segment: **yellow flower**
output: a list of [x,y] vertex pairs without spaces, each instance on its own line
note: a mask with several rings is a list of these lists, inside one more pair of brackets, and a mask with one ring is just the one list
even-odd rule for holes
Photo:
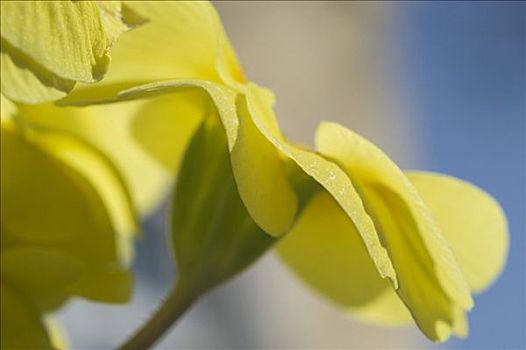
[[[181,159],[181,143],[172,146],[169,141],[179,139],[188,140],[203,119],[204,131],[196,133],[201,138],[215,128],[207,120],[219,117],[225,134],[232,174],[239,196],[250,216],[260,228],[276,238],[293,229],[278,246],[279,253],[294,270],[311,285],[362,319],[393,324],[406,323],[412,318],[427,337],[435,341],[444,341],[452,332],[462,337],[468,332],[464,313],[473,306],[471,291],[482,291],[501,271],[507,252],[507,230],[504,217],[498,204],[486,194],[465,182],[441,175],[421,173],[404,173],[382,152],[368,141],[336,124],[321,124],[317,136],[317,153],[297,147],[283,137],[272,110],[274,98],[271,92],[247,81],[211,5],[206,3],[160,3],[142,2],[129,6],[149,22],[142,27],[123,36],[113,50],[113,63],[105,80],[98,85],[80,87],[60,103],[79,104],[119,101],[173,94],[173,100],[163,97],[166,105],[176,105],[178,101],[195,101],[194,105],[183,107],[180,111],[159,107],[141,111],[136,121],[134,132],[147,149],[173,172]],[[291,175],[299,172],[316,181],[322,188],[304,203],[300,201],[303,190],[293,183]],[[185,265],[185,259],[198,259],[177,246],[184,238],[176,237],[175,249],[179,265]],[[194,188],[197,197],[206,199],[206,188]],[[191,127],[178,131],[178,123],[188,124],[196,121]],[[185,222],[185,217],[176,212],[174,216]]]
[[[173,222],[174,251],[186,291],[179,298],[190,300],[247,266],[284,234],[289,232],[278,245],[278,252],[297,274],[319,291],[362,319],[384,323],[397,324],[414,321],[426,336],[435,341],[447,340],[451,332],[461,336],[468,332],[464,313],[472,307],[471,292],[483,290],[500,272],[507,252],[506,223],[498,204],[486,194],[462,181],[436,174],[404,173],[382,152],[363,138],[336,124],[322,124],[317,132],[316,151],[306,150],[291,143],[282,135],[273,112],[274,97],[271,92],[247,81],[212,5],[201,2],[133,2],[125,5],[136,17],[147,19],[147,23],[121,36],[112,48],[112,63],[104,79],[96,84],[77,84],[74,90],[58,103],[66,105],[120,102],[115,104],[80,109],[73,107],[62,109],[49,105],[20,108],[20,120],[28,125],[29,137],[22,129],[23,141],[32,145],[40,130],[71,133],[107,156],[123,175],[134,202],[143,213],[153,208],[166,184],[166,174],[154,169],[151,185],[144,155],[133,148],[132,135],[170,172],[180,171],[174,197]],[[44,150],[48,158],[57,157],[85,176],[94,176],[87,183],[92,185],[110,178],[88,168],[78,171],[79,162],[66,150],[75,148],[65,141],[56,142]],[[54,85],[52,94],[31,91],[36,97],[32,102],[56,99],[72,88]],[[92,82],[62,75],[45,64],[47,56],[24,51],[57,77],[82,82]],[[25,85],[40,86],[17,72],[20,83],[14,90],[25,93]],[[106,49],[113,40],[99,39],[99,43]],[[51,56],[56,58],[64,48],[58,45]],[[2,43],[7,40],[2,20]],[[43,291],[36,293],[35,300],[47,294]],[[4,234],[4,212],[2,208],[2,238]],[[73,214],[78,212],[67,207],[64,212]],[[73,225],[83,219],[72,217]],[[40,70],[27,70],[36,76]],[[105,208],[100,202],[92,208]],[[115,182],[110,187],[123,188]],[[26,220],[34,225],[39,220]],[[15,157],[9,163],[18,164]]]
[[79,296],[98,301],[122,303],[128,300],[131,291],[132,277],[128,269],[132,255],[132,239],[137,227],[128,194],[120,176],[106,157],[96,150],[68,134],[51,130],[26,128],[17,107],[2,96],[1,141],[1,272],[2,348],[51,348],[55,343],[48,333],[44,316],[59,307],[72,296]]

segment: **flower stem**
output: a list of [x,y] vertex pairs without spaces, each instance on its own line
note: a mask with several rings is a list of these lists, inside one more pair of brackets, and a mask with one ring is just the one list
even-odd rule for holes
[[188,292],[189,288],[185,288],[181,283],[176,283],[165,300],[160,306],[149,320],[130,338],[117,349],[120,350],[141,350],[150,348],[153,344],[161,338],[164,334],[185,312],[193,303],[196,298],[196,294]]

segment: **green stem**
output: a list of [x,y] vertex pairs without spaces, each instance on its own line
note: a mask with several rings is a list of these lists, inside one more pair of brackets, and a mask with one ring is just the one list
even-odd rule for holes
[[130,338],[117,349],[120,350],[141,350],[150,348],[153,344],[161,338],[164,334],[185,312],[193,303],[196,298],[195,294],[188,293],[189,288],[185,288],[182,284],[178,283],[171,290],[166,299],[147,322]]

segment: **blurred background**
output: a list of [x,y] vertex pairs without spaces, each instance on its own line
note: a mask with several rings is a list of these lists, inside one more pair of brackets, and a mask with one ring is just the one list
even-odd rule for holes
[[[469,315],[471,331],[468,340],[453,340],[441,345],[431,344],[414,329],[393,329],[368,326],[357,322],[306,288],[270,253],[239,277],[205,296],[158,345],[158,349],[265,349],[398,348],[525,349],[525,339],[525,231],[526,162],[525,123],[526,5],[518,2],[215,2],[215,4],[249,78],[274,90],[277,96],[277,114],[285,134],[294,139],[311,145],[316,124],[323,120],[337,121],[371,139],[404,168],[425,169],[447,173],[473,182],[498,198],[508,217],[511,237],[509,258],[503,274],[487,292],[475,297],[475,308]],[[164,207],[144,223],[146,234],[138,243],[136,264],[137,286],[131,306],[110,306],[74,300],[61,312],[60,318],[67,327],[74,349],[113,348],[147,319],[160,302],[174,277],[164,238]]]

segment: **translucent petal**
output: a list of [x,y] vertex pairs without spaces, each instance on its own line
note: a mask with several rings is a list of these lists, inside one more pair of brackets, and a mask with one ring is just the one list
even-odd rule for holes
[[152,82],[171,79],[201,79],[216,82],[225,82],[232,86],[238,86],[245,81],[244,75],[221,24],[219,17],[211,3],[196,1],[163,2],[159,1],[127,2],[128,7],[147,20],[145,24],[121,37],[112,49],[112,63],[106,78],[95,86],[80,86],[62,102],[67,103],[82,103],[87,101],[108,98],[127,88]]
[[318,129],[316,141],[318,149],[321,153],[338,161],[360,192],[367,211],[372,217],[396,269],[400,287],[396,292],[408,307],[420,328],[431,340],[440,341],[447,339],[455,317],[453,308],[457,306],[464,310],[471,308],[472,301],[469,289],[453,254],[435,222],[431,212],[410,182],[390,159],[380,150],[366,140],[339,125],[331,123],[323,123]]
[[432,211],[443,233],[451,247],[472,290],[476,292],[482,291],[494,281],[503,269],[506,260],[508,249],[508,238],[506,218],[499,204],[488,194],[470,183],[445,175],[421,172],[408,172],[406,174]]
[[281,235],[292,224],[297,206],[297,201],[291,186],[286,178],[285,170],[278,151],[261,133],[253,124],[252,116],[248,111],[243,97],[237,94],[230,88],[209,82],[208,81],[168,81],[150,84],[125,91],[120,95],[123,99],[144,97],[175,92],[193,87],[204,90],[210,97],[220,117],[227,136],[228,145],[231,152],[233,170],[241,198],[257,224],[270,235]]
[[109,49],[118,35],[128,29],[118,3],[113,5],[100,5],[93,1],[72,2],[68,1],[49,2],[31,1],[1,2],[1,35],[3,40],[44,68],[64,79],[87,82],[92,82],[100,80],[106,71],[109,63]]
[[247,89],[247,99],[248,109],[255,124],[263,135],[279,150],[286,156],[295,161],[305,172],[323,186],[337,201],[351,219],[364,241],[365,245],[381,276],[390,278],[394,285],[397,285],[396,274],[385,249],[382,245],[376,232],[373,222],[365,210],[359,195],[346,174],[335,164],[313,152],[304,150],[290,144],[284,139],[278,128],[272,107],[273,97],[267,92],[252,85]]
[[[377,302],[392,287],[388,281],[381,278],[365,247],[364,243],[350,218],[330,194],[323,191],[315,195],[307,205],[291,231],[277,244],[276,249],[279,255],[292,269],[296,274],[321,294],[352,312],[361,315],[366,313],[363,309],[367,308],[369,304]],[[378,313],[378,317],[369,317],[376,321],[387,323],[396,316],[390,312]],[[402,305],[401,312],[411,320],[408,310]]]
[[175,174],[190,138],[195,131],[205,115],[210,113],[210,110],[215,109],[211,105],[209,97],[202,91],[198,89],[182,89],[172,94],[145,101],[144,105],[135,112],[136,117],[131,124],[133,136],[143,146],[146,151],[163,165],[171,174]]
[[63,79],[45,69],[37,63],[32,61],[26,56],[18,52],[14,49],[8,50],[9,44],[2,42],[1,49],[1,88],[2,94],[4,94],[13,100],[29,104],[47,101],[56,100],[65,96],[73,87],[75,83],[73,80]]

